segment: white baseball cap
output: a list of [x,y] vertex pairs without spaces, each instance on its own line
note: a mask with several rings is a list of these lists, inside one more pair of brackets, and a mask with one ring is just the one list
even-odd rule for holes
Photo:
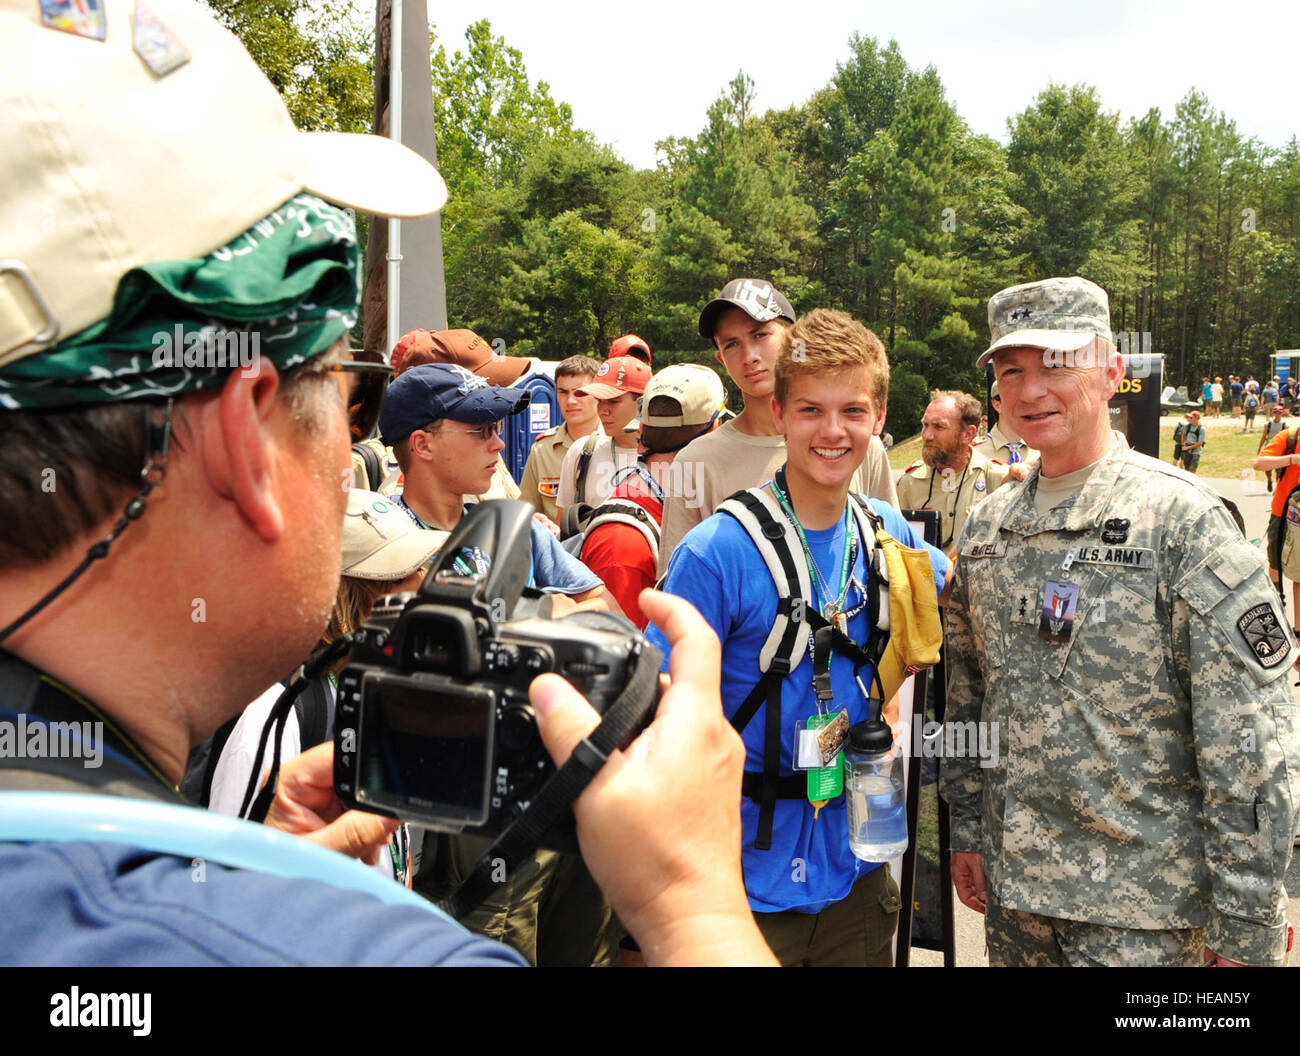
[[118,282],[128,270],[146,263],[200,257],[226,244],[304,189],[337,204],[380,215],[406,217],[435,213],[446,202],[446,186],[435,168],[413,151],[382,136],[298,131],[274,88],[235,37],[217,23],[209,9],[190,0],[0,0],[0,232],[0,366],[40,351],[108,316]]
[[[711,424],[725,405],[725,389],[715,370],[701,364],[684,363],[665,367],[655,374],[647,386],[643,395],[643,412],[640,419],[644,426],[669,428]],[[647,412],[657,396],[669,397],[677,402],[678,413],[653,415]]]
[[342,573],[353,577],[377,580],[395,580],[405,578],[430,561],[450,533],[421,528],[390,499],[380,494],[360,489],[352,489],[349,493],[343,534]]

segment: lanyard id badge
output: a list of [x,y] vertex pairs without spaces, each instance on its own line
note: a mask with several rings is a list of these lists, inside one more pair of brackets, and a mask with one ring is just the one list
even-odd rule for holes
[[814,809],[814,821],[825,804],[843,793],[843,756],[841,748],[849,727],[847,708],[834,716],[818,714],[796,725],[797,763],[806,758],[821,764],[807,769],[807,799]]
[[830,766],[839,754],[850,727],[847,709],[842,709],[837,715],[831,716],[818,714],[796,723],[796,749],[793,770],[812,770]]

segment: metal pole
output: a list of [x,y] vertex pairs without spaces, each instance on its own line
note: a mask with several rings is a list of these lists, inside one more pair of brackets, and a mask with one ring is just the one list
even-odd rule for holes
[[[403,0],[392,0],[390,43],[390,81],[389,136],[396,142],[402,142],[402,45],[403,39],[402,16]],[[401,266],[400,221],[391,217],[388,222],[387,279],[387,344],[390,348],[403,332],[399,329],[400,303],[400,270]]]

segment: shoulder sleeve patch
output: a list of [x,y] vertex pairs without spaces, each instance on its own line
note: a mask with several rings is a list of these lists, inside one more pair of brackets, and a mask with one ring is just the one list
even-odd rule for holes
[[1251,653],[1263,668],[1270,670],[1285,662],[1290,652],[1290,648],[1286,633],[1271,602],[1262,602],[1251,607],[1236,620],[1236,627]]

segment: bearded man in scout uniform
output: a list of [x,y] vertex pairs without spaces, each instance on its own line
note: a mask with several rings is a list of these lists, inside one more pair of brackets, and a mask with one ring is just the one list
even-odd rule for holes
[[900,506],[904,509],[934,509],[941,512],[940,548],[951,556],[957,539],[972,507],[1011,477],[1008,466],[991,461],[972,448],[980,418],[980,404],[966,392],[934,390],[923,418],[923,457],[909,465],[897,484]]

